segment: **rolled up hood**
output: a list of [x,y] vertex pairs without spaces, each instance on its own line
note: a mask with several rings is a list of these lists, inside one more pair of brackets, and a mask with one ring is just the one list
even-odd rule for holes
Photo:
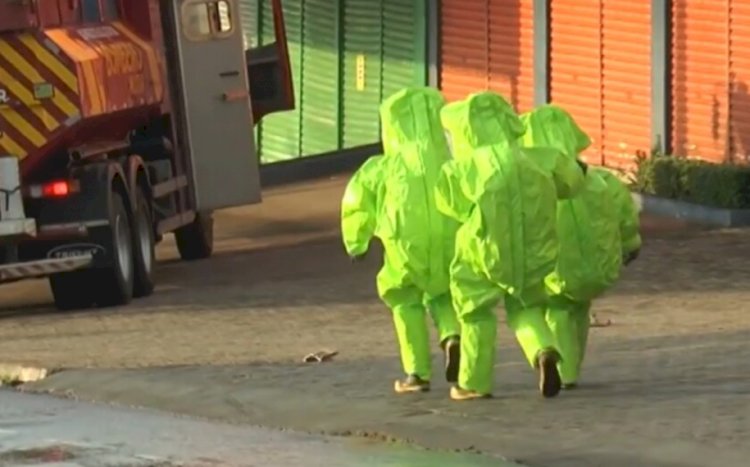
[[472,150],[485,146],[514,144],[525,130],[519,118],[508,101],[496,93],[487,91],[470,95],[465,100],[449,104],[442,109],[441,116],[442,124],[451,136],[453,148],[453,156],[458,159],[470,156]]
[[522,115],[521,119],[526,130],[522,139],[522,145],[529,147],[548,147],[556,149],[570,157],[577,158],[579,154],[591,145],[591,141],[589,137],[578,125],[570,113],[560,107],[553,105],[544,105]]
[[437,89],[426,87],[404,89],[391,96],[381,104],[380,111],[382,126],[382,140],[385,157],[419,158],[423,161],[429,159],[442,163],[450,157],[448,146],[440,121],[440,112],[445,103],[443,96]]

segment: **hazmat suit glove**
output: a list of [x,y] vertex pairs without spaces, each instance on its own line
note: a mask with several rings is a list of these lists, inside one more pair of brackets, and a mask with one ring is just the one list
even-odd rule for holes
[[343,244],[348,253],[366,251],[377,227],[377,214],[380,208],[380,193],[383,187],[382,180],[382,173],[384,162],[383,156],[375,156],[366,161],[355,173],[347,185],[341,204],[341,228]]
[[367,256],[367,251],[364,252],[360,254],[355,254],[349,255],[350,261],[353,263],[357,263],[361,262],[365,260]]
[[623,260],[624,265],[627,266],[638,258],[640,253],[640,248],[626,254]]

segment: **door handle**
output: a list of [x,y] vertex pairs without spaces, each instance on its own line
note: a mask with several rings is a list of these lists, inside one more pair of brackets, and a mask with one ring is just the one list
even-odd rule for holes
[[222,100],[226,102],[236,101],[241,100],[245,100],[249,98],[249,93],[245,90],[234,90],[232,91],[227,91],[222,94]]
[[240,75],[240,72],[235,70],[233,71],[226,71],[219,73],[219,76],[223,78],[230,77],[236,77]]

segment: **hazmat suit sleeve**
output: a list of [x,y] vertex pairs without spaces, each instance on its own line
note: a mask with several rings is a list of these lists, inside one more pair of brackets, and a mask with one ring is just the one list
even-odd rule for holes
[[360,256],[366,253],[377,226],[377,214],[379,210],[379,200],[384,160],[383,156],[375,156],[366,161],[353,176],[346,187],[341,206],[341,223],[343,242],[347,253],[351,256]]
[[437,209],[445,215],[462,223],[468,221],[471,212],[472,202],[463,190],[463,176],[461,175],[464,169],[462,164],[454,160],[444,164],[443,166],[435,188],[435,198]]
[[566,199],[573,198],[577,194],[584,184],[585,176],[581,167],[573,158],[567,157],[561,152],[555,149],[543,147],[523,148],[524,153],[530,157],[546,171],[552,176],[557,190],[557,195],[558,199]]
[[607,183],[609,189],[615,201],[619,213],[623,255],[627,256],[637,251],[641,248],[642,241],[640,233],[640,222],[639,213],[636,205],[627,186],[609,171],[602,169],[596,169],[598,174],[602,176]]

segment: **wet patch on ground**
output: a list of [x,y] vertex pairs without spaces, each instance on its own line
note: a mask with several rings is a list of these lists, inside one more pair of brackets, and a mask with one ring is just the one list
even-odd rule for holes
[[[161,460],[147,459],[125,459],[114,453],[114,449],[99,448],[62,444],[55,444],[46,446],[0,451],[0,465],[21,467],[28,466],[64,465],[68,466],[91,467],[199,467],[198,463],[190,465]],[[200,464],[200,467],[208,467],[209,464]]]

